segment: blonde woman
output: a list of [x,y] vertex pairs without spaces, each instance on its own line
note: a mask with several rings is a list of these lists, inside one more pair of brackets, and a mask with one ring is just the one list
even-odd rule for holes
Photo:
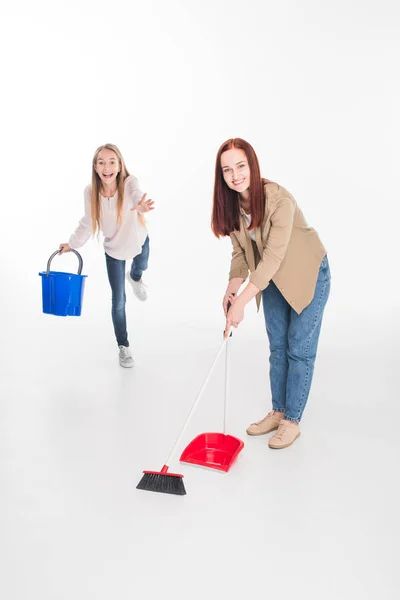
[[[82,247],[90,237],[100,231],[104,236],[104,246],[107,270],[112,293],[112,318],[116,339],[119,349],[119,364],[123,367],[134,367],[134,360],[130,351],[127,331],[125,305],[126,301],[125,288],[125,279],[130,283],[137,298],[142,301],[147,300],[147,293],[141,276],[148,266],[149,250],[149,238],[143,214],[154,209],[154,202],[140,191],[137,178],[129,174],[119,148],[112,144],[105,144],[96,150],[92,163],[92,183],[84,189],[85,213],[68,242],[60,244],[61,254]],[[131,261],[130,269],[125,273],[126,260]]]

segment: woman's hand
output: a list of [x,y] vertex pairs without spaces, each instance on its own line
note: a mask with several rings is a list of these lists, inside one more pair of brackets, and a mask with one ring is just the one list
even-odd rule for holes
[[59,245],[60,251],[60,255],[64,253],[72,251],[71,250],[71,248],[68,243],[63,243]]
[[228,310],[228,302],[233,303],[230,297],[234,297],[237,293],[241,286],[243,282],[243,278],[234,278],[230,280],[223,299],[223,308],[225,317],[227,316]]
[[234,297],[232,294],[228,295],[227,301],[231,302],[232,305],[226,316],[226,325],[224,335],[226,339],[229,335],[231,326],[236,328],[240,324],[244,317],[244,308],[261,290],[250,281],[246,287],[239,296]]
[[141,213],[148,212],[152,210],[154,210],[154,201],[150,199],[146,201],[146,198],[147,194],[145,193],[139,203],[129,210],[133,211],[137,210]]
[[224,334],[225,340],[229,336],[231,327],[237,328],[239,324],[243,321],[244,317],[244,306],[240,300],[241,299],[232,298],[232,305],[227,314],[226,323]]

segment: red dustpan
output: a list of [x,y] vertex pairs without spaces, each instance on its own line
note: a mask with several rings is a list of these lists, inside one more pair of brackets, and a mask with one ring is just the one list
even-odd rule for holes
[[185,449],[180,457],[180,461],[203,466],[227,472],[235,461],[238,455],[244,446],[244,442],[234,436],[221,433],[202,433],[195,438]]
[[229,379],[229,341],[230,335],[224,342],[213,364],[198,396],[198,401],[205,388],[224,345],[226,353],[225,358],[225,390],[224,413],[224,426],[223,433],[203,433],[194,438],[184,450],[180,458],[180,462],[185,462],[228,472],[237,457],[244,446],[244,442],[240,439],[226,433],[226,428]]

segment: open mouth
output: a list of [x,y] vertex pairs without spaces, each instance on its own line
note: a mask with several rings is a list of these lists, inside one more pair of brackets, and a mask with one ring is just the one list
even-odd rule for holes
[[239,186],[243,184],[245,180],[246,179],[241,179],[241,180],[233,182],[233,183],[235,186]]
[[103,173],[103,177],[106,179],[110,179],[112,178],[114,174],[113,173],[107,174]]

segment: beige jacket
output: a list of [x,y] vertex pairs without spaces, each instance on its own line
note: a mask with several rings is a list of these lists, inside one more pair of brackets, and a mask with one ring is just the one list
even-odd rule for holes
[[[287,190],[275,183],[266,183],[264,187],[266,200],[265,216],[262,226],[255,229],[256,244],[252,243],[243,213],[240,218],[240,230],[230,233],[233,249],[229,279],[236,277],[246,279],[250,269],[250,281],[261,290],[265,289],[271,280],[274,282],[292,308],[299,314],[313,299],[320,263],[327,253],[316,231],[308,225],[294,198]],[[258,309],[261,301],[261,292],[256,297]]]

